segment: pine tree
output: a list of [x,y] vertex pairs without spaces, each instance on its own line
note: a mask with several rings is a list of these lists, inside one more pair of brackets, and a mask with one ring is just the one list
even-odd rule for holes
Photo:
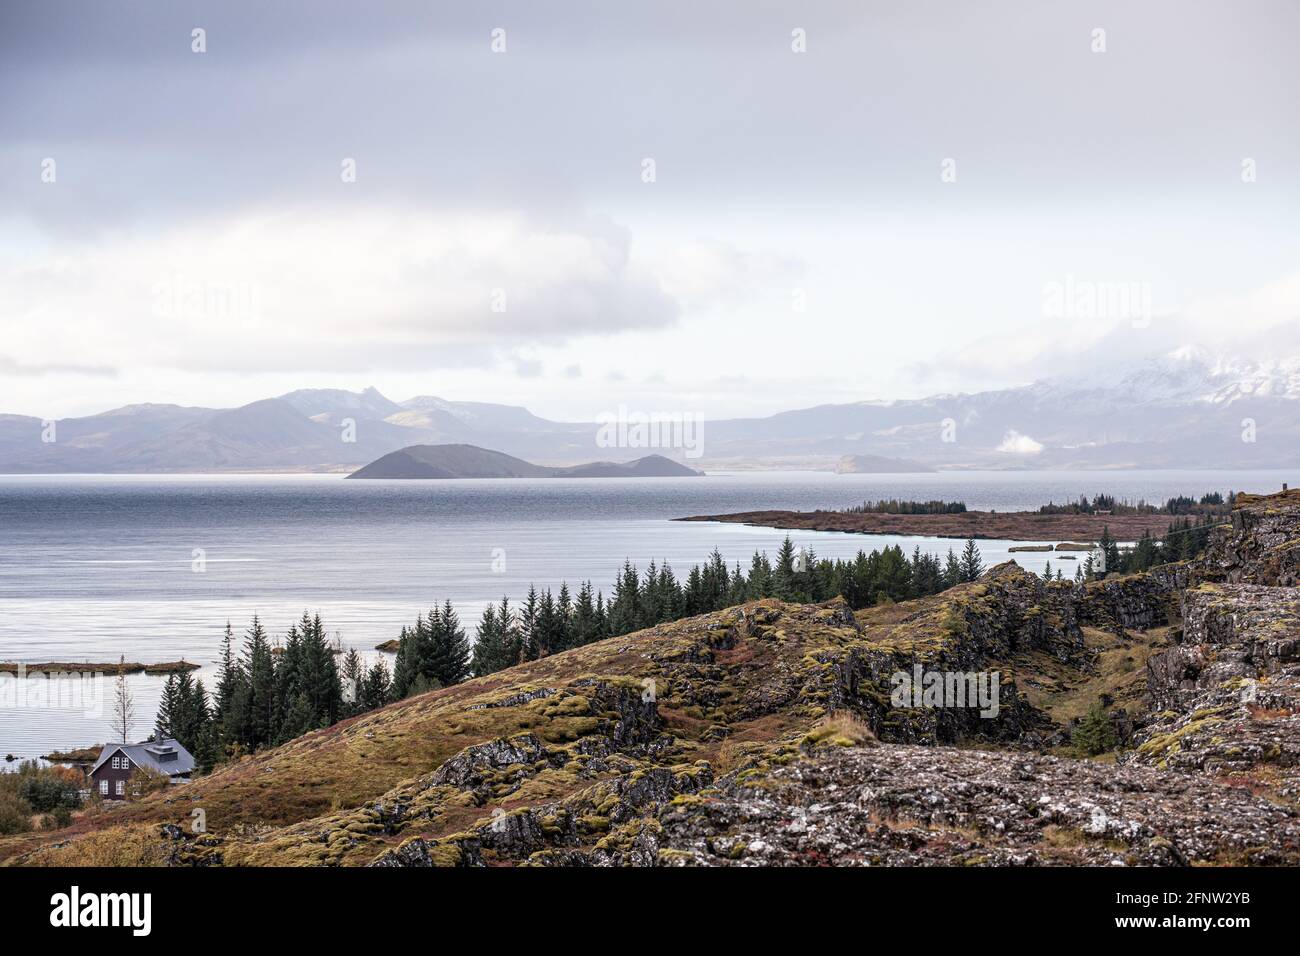
[[950,588],[962,582],[964,579],[962,566],[954,551],[950,548],[947,555],[943,575],[943,581],[945,588]]
[[265,630],[255,614],[251,627],[246,633],[245,643],[241,656],[241,669],[248,675],[247,688],[242,700],[241,733],[240,743],[248,750],[252,751],[271,743],[276,724],[276,678],[274,660]]
[[201,679],[195,682],[189,697],[186,710],[186,720],[182,729],[189,741],[183,741],[192,752],[196,754],[203,749],[205,739],[211,736],[213,724],[207,691]]
[[[297,735],[287,732],[288,713],[304,690],[304,662],[303,637],[297,625],[292,625],[287,633],[283,647],[277,647],[279,653],[274,655],[275,691],[274,716],[269,737],[276,743],[282,743]],[[309,623],[304,612],[303,624]]]
[[550,591],[548,589],[543,592],[539,602],[534,630],[534,649],[538,658],[549,656],[557,650],[556,644],[558,633],[557,617],[555,603]]
[[327,641],[323,624],[318,614],[309,620],[305,613],[302,621],[301,692],[305,694],[312,712],[313,728],[330,726],[339,719],[342,700],[342,685],[332,649]]
[[168,676],[163,688],[155,721],[154,736],[156,740],[163,740],[174,736],[172,728],[173,713],[176,708],[177,686],[177,676],[174,672]]
[[574,610],[572,643],[574,647],[588,644],[598,639],[598,630],[597,609],[593,599],[592,585],[590,581],[585,581],[580,588]]
[[416,647],[417,637],[404,626],[400,632],[391,683],[391,692],[394,699],[402,699],[408,696],[409,690],[419,674]]
[[471,646],[450,601],[446,600],[441,614],[435,618],[431,611],[430,624],[434,627],[432,644],[433,652],[431,668],[423,675],[437,682],[439,686],[446,687],[462,682],[470,677]]
[[1097,701],[1090,709],[1088,713],[1072,731],[1071,740],[1076,750],[1084,755],[1093,756],[1113,750],[1118,744],[1112,723],[1101,702]]
[[961,559],[961,570],[962,580],[966,582],[976,581],[983,574],[984,568],[980,552],[973,538],[968,538]]
[[349,649],[344,659],[340,674],[343,691],[343,702],[340,713],[345,716],[350,716],[361,712],[360,702],[362,686],[366,677],[364,665],[358,652],[355,647]]
[[156,732],[165,738],[173,738],[192,752],[197,748],[210,720],[205,690],[201,681],[196,684],[186,672],[170,678],[171,692],[167,701],[166,714],[160,709]]
[[223,721],[230,708],[235,688],[239,680],[233,649],[234,636],[231,624],[228,620],[223,636],[218,661],[218,679],[215,692],[214,717],[217,721]]
[[521,627],[518,617],[510,606],[507,597],[503,596],[497,615],[498,626],[502,631],[503,661],[504,667],[514,666],[521,662],[524,649]]
[[471,668],[475,677],[485,676],[511,666],[510,655],[511,648],[507,645],[508,637],[497,614],[495,606],[490,603],[485,607],[478,625],[472,653]]
[[389,672],[386,664],[381,658],[370,669],[363,682],[360,697],[360,709],[364,712],[382,707],[392,699],[392,692]]
[[611,635],[609,622],[608,609],[603,597],[603,591],[598,591],[596,601],[596,639],[599,640]]
[[1121,558],[1118,544],[1109,532],[1108,525],[1105,525],[1098,543],[1100,552],[1104,560],[1104,569],[1098,569],[1107,572],[1118,572],[1120,568]]
[[557,650],[562,651],[577,646],[572,634],[573,624],[572,620],[573,608],[571,597],[566,582],[562,582],[555,608],[556,615],[554,644]]
[[303,735],[317,728],[316,720],[311,702],[305,693],[300,693],[295,696],[286,712],[281,731],[282,738],[287,741]]
[[529,590],[519,615],[520,653],[517,663],[537,659],[537,633],[538,597],[535,587],[530,584]]
[[795,579],[795,546],[787,534],[779,549],[773,573],[773,596],[783,601],[792,601],[797,600],[799,587]]

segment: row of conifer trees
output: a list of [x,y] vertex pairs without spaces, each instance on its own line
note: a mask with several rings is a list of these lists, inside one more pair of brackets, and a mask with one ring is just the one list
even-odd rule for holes
[[680,580],[669,565],[652,562],[643,573],[626,561],[607,598],[585,581],[574,596],[565,582],[556,594],[531,588],[517,608],[506,598],[485,608],[472,642],[449,600],[401,629],[392,674],[382,658],[367,666],[354,648],[342,656],[337,643],[329,641],[320,617],[306,614],[275,645],[256,615],[237,649],[232,627],[228,623],[219,653],[217,682],[211,692],[188,674],[172,674],[165,686],[155,728],[157,735],[175,738],[194,753],[201,768],[290,739],[413,694],[450,685],[591,642],[756,599],[772,597],[795,602],[823,601],[842,594],[854,608],[929,595],[981,575],[983,567],[978,548],[969,540],[961,556],[950,550],[945,561],[916,549],[909,558],[897,545],[850,559],[824,559],[798,548],[786,537],[774,561],[756,551],[747,570],[738,563],[729,568],[717,550]]

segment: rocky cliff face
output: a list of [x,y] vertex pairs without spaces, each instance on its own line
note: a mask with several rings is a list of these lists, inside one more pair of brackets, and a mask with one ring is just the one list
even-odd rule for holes
[[1144,573],[1109,578],[1085,584],[1079,610],[1080,622],[1106,629],[1122,636],[1132,630],[1144,630],[1176,623],[1180,617],[1180,595],[1192,580],[1193,568],[1186,562],[1153,569]]
[[1300,536],[1300,495],[1293,492],[1270,496],[1243,496],[1229,526],[1220,531],[1206,560],[1195,571],[1202,582],[1181,592],[1183,627],[1180,644],[1150,659],[1146,683],[1157,713],[1135,739],[1136,749],[1120,757],[1124,762],[1220,775],[1271,795],[1294,809],[1300,805],[1300,589],[1294,587],[1296,543]]
[[[535,865],[1084,864],[1291,863],[1300,861],[1300,604],[1290,580],[1293,542],[1300,538],[1300,495],[1246,498],[1206,562],[1080,586],[1041,580],[1008,563],[939,596],[853,612],[841,600],[810,606],[761,601],[615,638],[405,701],[237,762],[204,779],[82,821],[72,834],[0,841],[0,858],[46,864],[98,861],[179,865]],[[1067,755],[1069,724],[1098,699],[1124,701],[1123,730],[1133,738],[1116,765]],[[898,675],[984,680],[999,675],[995,695],[984,701],[898,697]],[[193,805],[207,810],[208,834],[194,836],[186,826]]]
[[1253,681],[1274,676],[1285,677],[1300,674],[1300,590],[1256,585],[1229,585],[1201,584],[1182,593],[1183,640],[1180,645],[1150,659],[1147,687],[1158,709],[1185,707],[1199,691],[1219,686],[1227,681]]
[[1198,571],[1205,580],[1287,587],[1300,585],[1300,522],[1296,519],[1300,508],[1300,488],[1274,495],[1239,495],[1229,526],[1219,528]]

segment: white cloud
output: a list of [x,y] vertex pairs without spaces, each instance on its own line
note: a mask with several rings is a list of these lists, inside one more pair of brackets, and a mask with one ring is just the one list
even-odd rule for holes
[[122,235],[59,243],[57,251],[13,259],[0,269],[0,298],[7,302],[5,351],[12,363],[30,366],[114,366],[233,370],[398,368],[486,358],[496,349],[672,324],[682,311],[647,268],[633,261],[629,233],[602,220],[582,219],[556,225],[515,214],[436,215],[385,208],[365,208],[342,212],[322,210],[252,211],[142,236]]
[[1013,429],[1007,431],[1001,443],[996,450],[1003,453],[1030,456],[1039,454],[1044,450],[1045,446],[1031,437]]

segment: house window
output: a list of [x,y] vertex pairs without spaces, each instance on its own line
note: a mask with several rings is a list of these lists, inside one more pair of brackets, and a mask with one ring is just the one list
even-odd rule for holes
[[112,765],[112,769],[120,769],[120,757],[114,756],[111,761]]
[[117,796],[123,796],[125,791],[124,785],[124,781],[121,780],[117,780],[115,790]]
[[109,786],[107,780],[101,780],[99,783],[99,790],[101,795],[107,795],[109,791]]

